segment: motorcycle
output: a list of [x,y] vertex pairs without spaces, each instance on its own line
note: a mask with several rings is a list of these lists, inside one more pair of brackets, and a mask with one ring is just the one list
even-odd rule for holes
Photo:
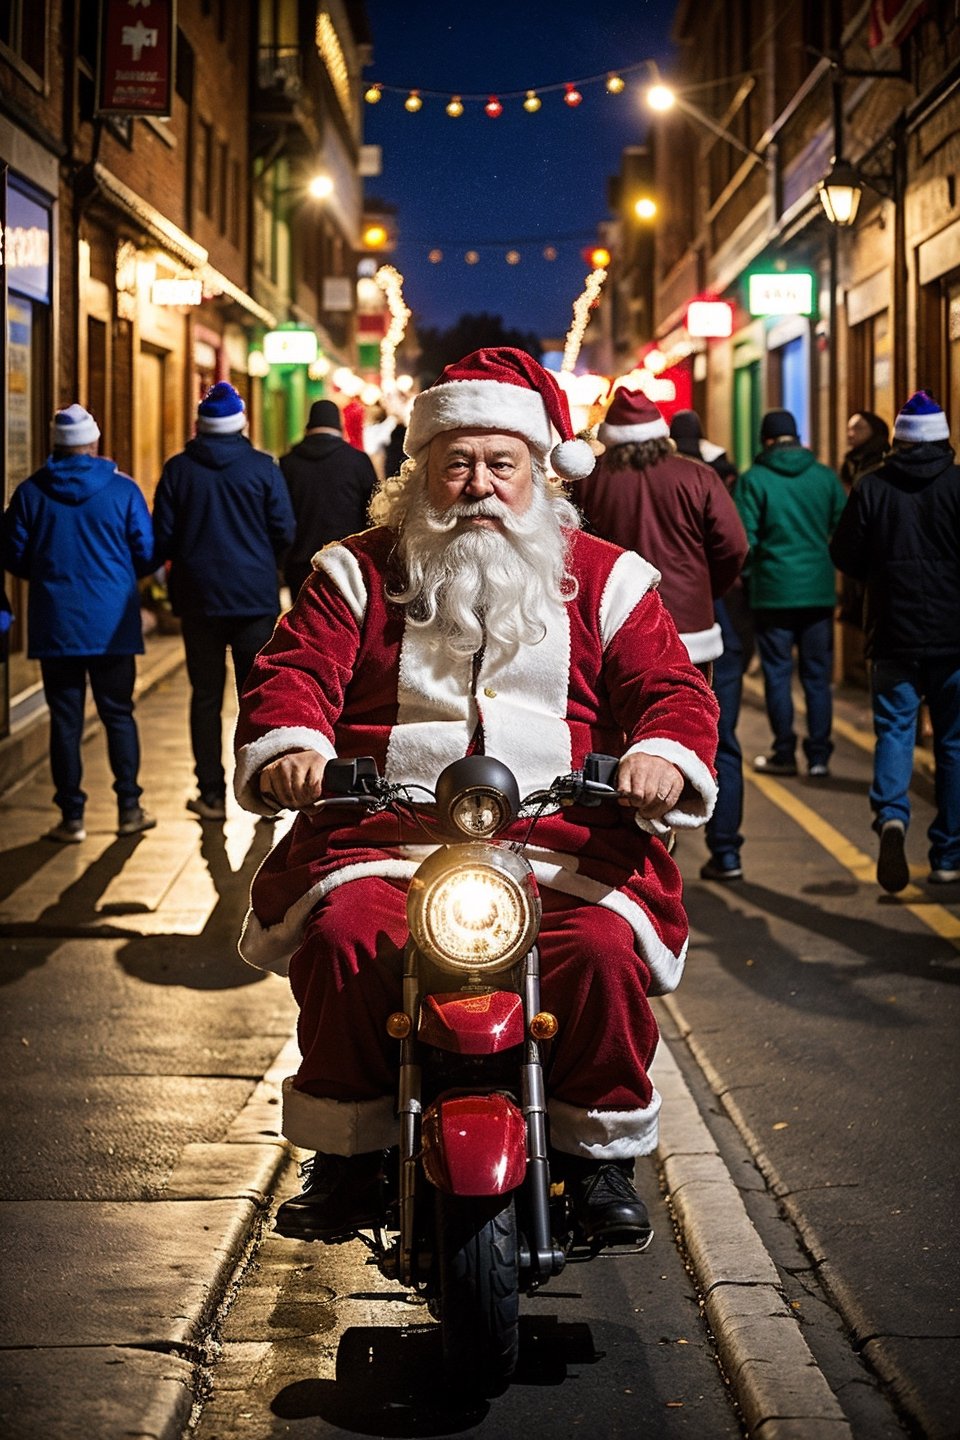
[[[506,765],[487,755],[458,759],[441,773],[426,802],[416,799],[412,787],[384,782],[371,757],[329,762],[315,812],[342,805],[417,819],[438,846],[420,865],[409,884],[401,1009],[385,1019],[388,1034],[399,1041],[399,1150],[390,1153],[381,1184],[381,1223],[372,1229],[319,1236],[327,1244],[359,1237],[382,1275],[422,1295],[440,1326],[445,1367],[461,1386],[466,1376],[486,1394],[502,1388],[518,1365],[520,1294],[532,1294],[574,1260],[592,1259],[603,1247],[584,1238],[562,1184],[551,1184],[541,1047],[558,1033],[557,1018],[541,1008],[537,939],[542,909],[532,867],[522,852],[539,815],[563,805],[596,806],[615,799],[616,758],[591,753],[582,767],[521,800],[516,779]],[[515,820],[530,820],[523,841],[498,839]],[[645,1249],[649,1234],[631,1248]]]

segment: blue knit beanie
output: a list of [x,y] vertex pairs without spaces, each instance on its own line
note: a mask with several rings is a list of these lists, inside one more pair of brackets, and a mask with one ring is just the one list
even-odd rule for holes
[[894,427],[894,439],[911,443],[919,443],[949,439],[949,428],[945,414],[928,392],[920,390],[908,400],[897,415]]
[[218,382],[207,391],[198,407],[197,429],[199,433],[211,435],[224,435],[239,432],[245,426],[246,418],[244,401],[236,389],[227,382]]

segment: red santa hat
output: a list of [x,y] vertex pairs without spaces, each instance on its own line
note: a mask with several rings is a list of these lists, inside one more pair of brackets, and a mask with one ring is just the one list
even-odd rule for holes
[[[595,457],[588,443],[574,436],[567,399],[554,377],[529,355],[519,349],[500,347],[478,350],[444,370],[436,382],[415,398],[403,445],[408,456],[416,457],[437,434],[456,429],[484,429],[520,435],[544,464],[548,460],[561,480],[583,479],[594,469]],[[554,445],[554,431],[561,442]]]
[[623,386],[616,390],[604,420],[598,428],[598,440],[608,447],[632,443],[638,443],[656,438],[668,438],[669,428],[666,421],[657,407],[642,390],[631,390]]

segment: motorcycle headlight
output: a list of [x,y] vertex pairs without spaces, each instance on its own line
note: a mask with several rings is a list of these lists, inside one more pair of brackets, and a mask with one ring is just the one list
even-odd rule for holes
[[440,967],[451,971],[490,973],[509,968],[530,949],[538,932],[541,907],[530,865],[514,852],[487,845],[450,846],[430,857],[418,870],[409,886],[407,906],[409,928],[417,946]]

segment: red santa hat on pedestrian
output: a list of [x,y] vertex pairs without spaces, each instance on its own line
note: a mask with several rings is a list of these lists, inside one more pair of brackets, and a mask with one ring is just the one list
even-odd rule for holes
[[622,386],[616,390],[604,420],[598,428],[598,440],[608,448],[631,443],[638,443],[656,438],[668,438],[669,428],[666,421],[657,407],[642,390],[632,390]]
[[567,398],[554,377],[526,352],[506,346],[477,350],[455,364],[446,367],[435,383],[416,397],[403,443],[406,454],[415,459],[437,434],[456,429],[483,429],[519,434],[545,465],[547,461],[562,480],[584,479],[595,466],[595,456],[588,442],[575,438]]

